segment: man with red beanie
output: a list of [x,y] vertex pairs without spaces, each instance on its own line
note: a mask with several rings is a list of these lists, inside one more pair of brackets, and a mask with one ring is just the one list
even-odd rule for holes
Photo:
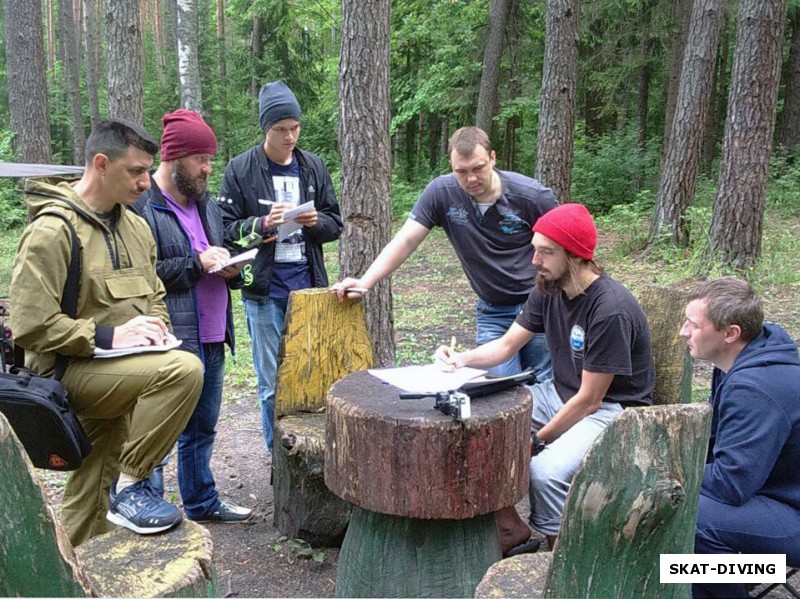
[[[247,520],[252,515],[252,510],[220,500],[209,465],[221,406],[225,358],[225,341],[233,350],[234,332],[230,294],[226,280],[238,277],[242,265],[219,269],[229,259],[229,251],[223,247],[224,233],[220,209],[207,192],[207,180],[212,168],[211,161],[217,149],[216,135],[198,113],[183,108],[162,116],[163,130],[160,165],[151,178],[150,189],[141,196],[136,208],[149,224],[158,248],[157,273],[167,291],[165,301],[176,336],[183,341],[181,348],[198,356],[204,364],[203,388],[196,408],[178,441],[178,481],[186,515],[190,520],[236,522]],[[154,488],[163,492],[160,467],[154,474]]]
[[[533,262],[538,272],[536,284],[522,312],[504,336],[467,352],[457,353],[444,346],[437,349],[436,360],[450,367],[468,366],[486,368],[505,360],[538,333],[544,333],[551,353],[555,378],[528,387],[533,395],[531,481],[530,486],[531,526],[548,537],[551,547],[559,531],[564,504],[575,472],[596,437],[627,407],[651,404],[655,376],[651,350],[650,332],[644,313],[635,298],[623,285],[604,274],[594,261],[597,233],[592,217],[582,204],[567,204],[555,208],[539,218],[533,228]],[[535,551],[538,545],[512,505],[497,513],[497,522],[504,555]]]

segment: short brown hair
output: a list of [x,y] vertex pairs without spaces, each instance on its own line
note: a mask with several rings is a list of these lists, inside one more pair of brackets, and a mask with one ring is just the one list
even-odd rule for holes
[[457,152],[460,156],[467,157],[472,155],[477,146],[481,146],[490,154],[493,150],[489,137],[483,130],[477,127],[472,126],[459,128],[451,137],[448,145],[447,154],[448,158],[452,157],[453,151]]
[[740,327],[742,340],[748,343],[756,338],[762,331],[764,318],[762,301],[757,296],[749,283],[740,277],[727,276],[700,283],[690,294],[687,301],[706,300],[708,317],[716,330],[720,331],[726,327],[735,324]]

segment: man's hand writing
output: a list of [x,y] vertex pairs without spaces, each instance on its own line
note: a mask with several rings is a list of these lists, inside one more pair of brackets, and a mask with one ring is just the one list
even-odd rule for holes
[[444,345],[440,345],[437,349],[434,355],[434,361],[444,372],[452,372],[463,365],[463,362],[459,353],[454,351],[450,346]]
[[116,349],[150,345],[164,345],[174,339],[173,335],[169,332],[165,323],[157,317],[143,315],[135,317],[124,324],[113,328],[112,348]]
[[226,248],[214,246],[211,246],[198,256],[201,262],[204,272],[209,272],[218,269],[223,264],[229,260],[230,254]]

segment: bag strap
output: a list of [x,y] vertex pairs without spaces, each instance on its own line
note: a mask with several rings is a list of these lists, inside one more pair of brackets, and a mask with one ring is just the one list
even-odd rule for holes
[[[71,236],[71,253],[67,276],[62,294],[61,305],[62,312],[72,318],[76,318],[81,274],[81,255],[82,247],[75,228],[67,216],[61,212],[53,211],[46,211],[37,215],[34,219],[47,215],[55,216],[63,220],[69,228]],[[63,376],[69,364],[69,357],[57,353],[56,358],[54,378],[59,381]],[[15,343],[15,364],[20,367],[24,367],[24,349]]]

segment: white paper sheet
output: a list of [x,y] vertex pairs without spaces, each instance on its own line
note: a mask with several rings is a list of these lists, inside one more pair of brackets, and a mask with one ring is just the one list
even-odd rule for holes
[[288,221],[278,227],[278,242],[282,241],[288,237],[294,232],[300,229],[303,226],[293,221],[296,217],[302,214],[310,212],[314,210],[314,206],[312,201],[308,201],[284,213],[284,218]]
[[231,257],[228,261],[213,270],[209,271],[210,274],[216,273],[223,269],[241,262],[250,262],[254,260],[258,251],[257,247],[252,249]]
[[163,345],[152,345],[138,346],[127,348],[108,349],[96,348],[94,351],[94,358],[112,358],[151,352],[164,352],[176,348],[182,344],[182,340],[172,337],[170,341]]
[[383,369],[373,369],[367,370],[370,374],[404,391],[416,393],[447,391],[456,389],[468,381],[486,374],[487,371],[468,367],[463,367],[451,372],[444,372],[438,364]]

